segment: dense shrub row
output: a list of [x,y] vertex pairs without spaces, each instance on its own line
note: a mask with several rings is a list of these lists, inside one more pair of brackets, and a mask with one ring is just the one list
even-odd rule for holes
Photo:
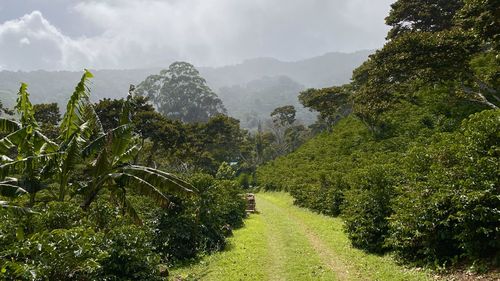
[[129,196],[143,219],[143,225],[137,225],[117,207],[109,203],[105,195],[98,199],[87,212],[83,212],[76,201],[37,203],[33,208],[33,213],[14,212],[8,209],[0,209],[0,274],[1,280],[162,280],[166,268],[174,262],[192,258],[203,252],[209,252],[222,249],[232,228],[242,226],[245,213],[245,202],[242,197],[239,185],[232,180],[216,180],[210,175],[198,174],[190,177],[193,185],[199,189],[200,196],[191,200],[181,200],[177,198],[171,198],[172,203],[169,208],[161,208],[147,197],[136,195]]
[[499,188],[500,154],[500,110],[488,110],[465,117],[478,108],[468,103],[455,104],[453,111],[443,111],[444,102],[435,102],[441,94],[436,90],[421,93],[422,103],[427,105],[418,107],[403,103],[393,110],[385,114],[381,120],[383,130],[372,134],[366,125],[354,116],[348,117],[334,126],[332,132],[320,134],[293,153],[277,159],[258,169],[257,178],[260,185],[267,189],[288,191],[294,196],[296,204],[330,215],[341,215],[345,222],[345,230],[354,246],[373,252],[392,250],[404,260],[424,264],[444,264],[450,261],[467,260],[497,260],[500,247],[500,192]]

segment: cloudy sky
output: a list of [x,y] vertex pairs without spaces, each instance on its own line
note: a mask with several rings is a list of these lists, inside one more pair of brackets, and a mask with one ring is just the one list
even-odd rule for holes
[[237,63],[249,58],[262,57],[272,57],[287,61],[293,61],[334,51],[347,52],[382,47],[387,29],[383,22],[393,0],[79,0],[0,0],[0,69],[17,70],[79,70],[83,68],[106,69],[164,66],[175,60],[185,60],[200,66],[214,66]]

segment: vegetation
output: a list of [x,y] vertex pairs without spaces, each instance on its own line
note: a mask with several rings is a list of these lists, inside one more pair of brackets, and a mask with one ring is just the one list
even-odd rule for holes
[[[241,90],[232,100],[241,103],[237,110],[240,115],[253,92],[258,94],[252,104],[260,109],[246,114],[244,123],[254,131],[241,130],[240,121],[226,115],[226,107],[193,65],[180,61],[130,88],[127,98],[91,101],[89,81],[94,76],[86,70],[68,100],[62,118],[57,103],[32,104],[26,83],[21,83],[13,112],[0,103],[0,280],[165,280],[170,267],[201,260],[205,261],[188,269],[177,268],[175,274],[211,280],[260,279],[325,280],[348,279],[427,280],[425,272],[400,269],[392,257],[408,265],[436,268],[462,267],[478,272],[498,267],[500,259],[500,87],[499,2],[491,0],[397,0],[385,21],[390,27],[386,44],[355,70],[349,84],[319,89],[307,89],[285,77],[265,78],[242,87],[222,88],[225,98]],[[243,226],[246,204],[243,193],[258,186],[269,191],[288,191],[297,205],[331,217],[319,215],[291,205],[291,197],[283,193],[257,194],[259,215],[250,216],[248,228],[237,231],[232,244],[227,243],[234,229]],[[317,122],[308,127],[300,119],[317,114]],[[289,97],[299,91],[300,105]],[[268,105],[261,101],[271,93]],[[303,108],[309,108],[313,113],[304,115]],[[220,252],[203,260],[204,255]]]
[[200,76],[198,71],[191,64],[184,62],[176,62],[171,64],[168,70],[162,70],[159,75],[153,75],[148,77],[139,85],[137,90],[140,94],[148,97],[153,101],[160,113],[172,119],[175,119],[190,123],[197,122],[206,122],[209,118],[221,113],[227,113],[221,101],[217,96],[208,86],[205,80]]
[[[126,100],[105,100],[96,105],[90,103],[88,81],[93,75],[86,71],[71,96],[62,121],[56,104],[31,105],[26,84],[21,84],[15,109],[20,121],[0,118],[0,128],[4,134],[0,144],[2,154],[0,192],[0,215],[2,222],[0,226],[0,278],[7,280],[160,280],[165,276],[167,266],[177,261],[196,257],[200,253],[222,249],[232,228],[241,226],[245,207],[238,184],[228,179],[215,180],[211,175],[175,175],[143,164],[148,158],[140,155],[152,143],[159,142],[164,131],[171,130],[178,124],[159,115],[141,97],[133,97],[133,90]],[[214,138],[212,146],[221,145]],[[216,129],[225,129],[223,123]]]
[[228,250],[205,257],[199,262],[189,267],[174,268],[171,273],[174,278],[179,276],[186,280],[432,280],[431,276],[425,271],[409,270],[397,265],[390,256],[371,255],[352,247],[342,230],[342,219],[319,215],[305,209],[293,206],[293,198],[285,193],[257,193],[257,207],[260,214],[253,214],[246,220],[245,227],[234,232],[234,237],[230,237]]
[[[300,95],[301,103],[321,113],[317,128],[326,122],[328,130],[321,133],[294,152],[270,162],[257,170],[257,181],[268,190],[287,190],[294,196],[295,203],[325,214],[341,216],[345,223],[344,228],[353,246],[372,252],[381,253],[391,250],[404,261],[436,267],[465,264],[478,272],[489,266],[498,266],[500,248],[499,239],[499,172],[500,112],[498,108],[499,56],[492,14],[498,11],[498,5],[485,1],[424,1],[420,2],[400,0],[393,4],[387,22],[392,28],[388,35],[389,41],[353,73],[352,83],[339,87],[307,90]],[[485,21],[492,25],[486,28]]]

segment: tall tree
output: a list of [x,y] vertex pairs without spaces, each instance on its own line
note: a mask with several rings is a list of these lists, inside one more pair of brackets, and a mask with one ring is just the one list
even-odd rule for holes
[[[500,98],[496,87],[498,79],[498,58],[492,50],[495,27],[489,27],[495,23],[495,16],[498,12],[498,1],[444,1],[432,0],[420,1],[398,0],[392,7],[391,13],[386,22],[393,27],[388,36],[391,40],[380,50],[375,53],[360,67],[354,71],[352,84],[354,89],[352,97],[354,104],[354,112],[367,123],[375,124],[380,114],[403,99],[412,102],[415,98],[414,94],[422,87],[446,85],[451,95],[492,108],[499,108]],[[478,64],[481,69],[477,72]]]
[[329,128],[336,123],[341,118],[348,115],[352,111],[352,106],[349,100],[352,91],[352,87],[349,85],[344,85],[344,86],[319,89],[309,89],[300,93],[299,100],[304,106],[316,111],[320,113],[319,119],[324,122]]
[[387,38],[392,39],[397,37],[402,34],[415,31],[434,32],[449,29],[454,25],[453,19],[456,13],[463,5],[463,0],[422,0],[418,1],[410,0],[400,0],[392,4],[390,13],[386,20],[386,24],[392,27],[388,34]]
[[273,121],[276,125],[283,126],[288,126],[292,125],[295,121],[296,111],[295,107],[291,105],[286,105],[288,106],[277,107],[279,108],[274,109],[272,113],[270,115]]
[[464,6],[460,11],[456,20],[458,24],[465,30],[473,32],[476,36],[480,38],[485,45],[490,45],[498,51],[500,51],[500,2],[496,0],[464,0]]
[[58,125],[61,120],[61,115],[59,109],[58,103],[48,103],[46,104],[35,104],[33,107],[35,119],[39,122],[40,126],[40,130],[48,137],[53,140],[54,140],[58,137],[59,133],[58,129]]
[[169,118],[180,120],[187,123],[206,122],[209,118],[221,113],[225,114],[226,110],[222,102],[213,91],[209,88],[205,79],[201,77],[197,69],[191,64],[184,62],[174,62],[167,70],[163,70],[157,75],[152,75],[146,78],[146,80],[140,83],[137,89],[138,94],[149,97],[155,105],[160,113]]

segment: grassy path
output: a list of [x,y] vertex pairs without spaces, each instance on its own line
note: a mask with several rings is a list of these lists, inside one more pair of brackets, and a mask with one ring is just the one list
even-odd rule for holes
[[379,280],[430,280],[424,272],[409,271],[395,264],[391,257],[370,255],[351,247],[349,242],[342,230],[342,220],[323,216],[292,205],[292,197],[284,193],[259,193],[257,197],[257,207],[259,214],[252,215],[246,220],[245,227],[236,231],[230,240],[230,244],[227,250],[204,258],[198,263],[189,267],[185,267],[172,270],[171,276],[179,276],[184,280],[215,280],[219,281],[248,280]]

